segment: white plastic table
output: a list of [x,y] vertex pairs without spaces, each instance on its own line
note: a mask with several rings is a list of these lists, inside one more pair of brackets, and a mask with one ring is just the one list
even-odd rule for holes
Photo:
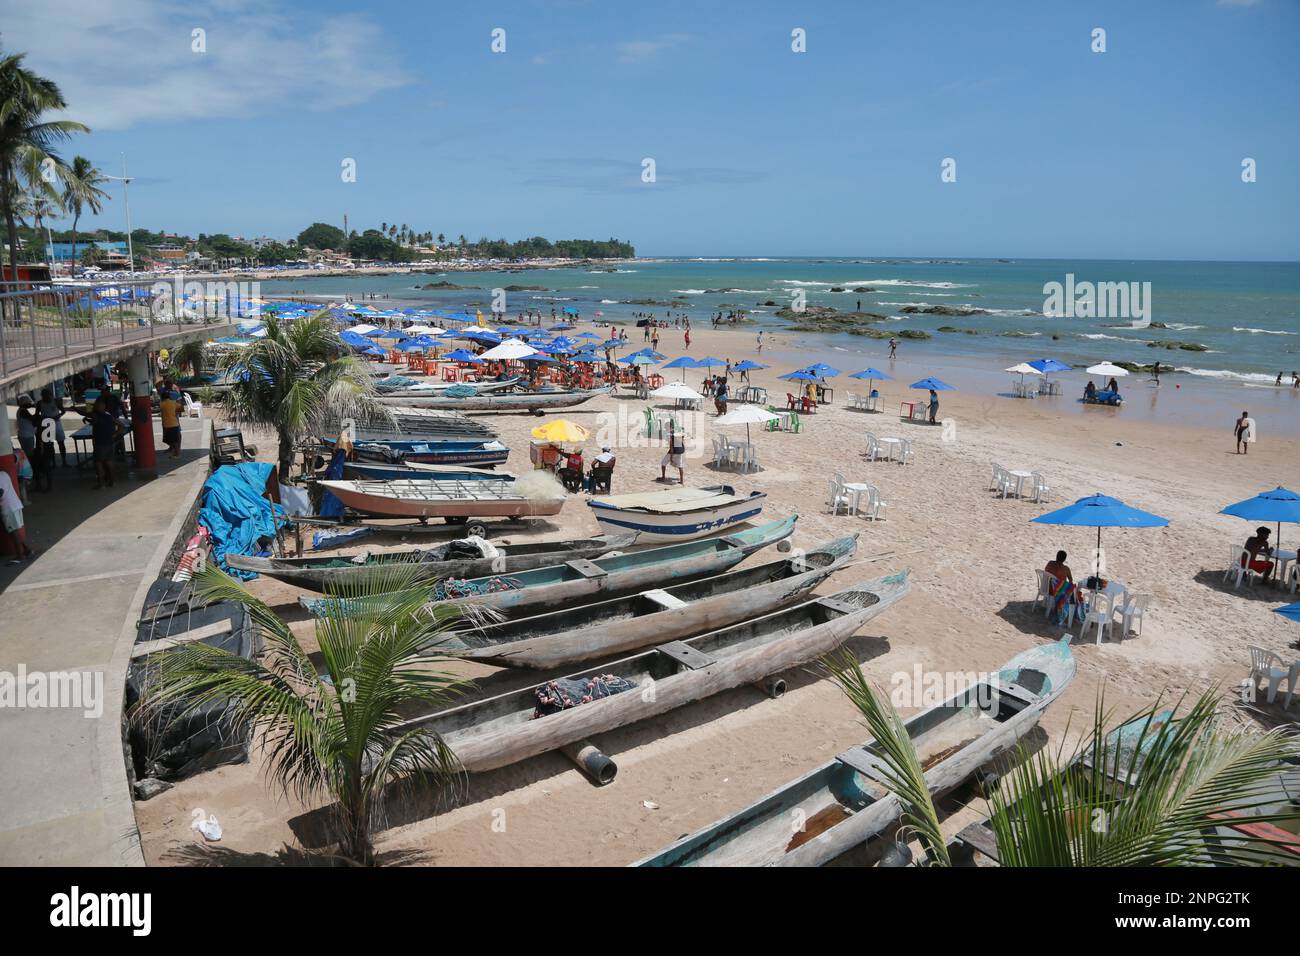
[[1297,551],[1290,550],[1279,549],[1274,550],[1271,556],[1277,565],[1277,572],[1274,576],[1274,581],[1275,585],[1285,585],[1288,566],[1297,559]]
[[861,500],[863,495],[869,492],[871,486],[865,483],[846,483],[842,486],[844,491],[852,496],[852,503],[849,507],[852,514],[858,514],[861,504]]
[[1016,486],[1015,495],[1018,497],[1023,497],[1023,487],[1026,480],[1032,480],[1034,474],[1030,471],[1018,470],[1007,470],[1006,474],[1010,477],[1016,479]]
[[896,437],[883,437],[877,439],[878,444],[885,446],[888,448],[887,454],[889,459],[894,460],[896,447],[901,455],[904,440]]

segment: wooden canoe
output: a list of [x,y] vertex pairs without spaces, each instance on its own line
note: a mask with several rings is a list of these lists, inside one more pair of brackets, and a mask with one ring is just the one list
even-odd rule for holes
[[347,508],[359,513],[384,517],[403,517],[459,519],[494,517],[527,517],[556,515],[562,508],[564,501],[563,489],[556,485],[558,498],[529,498],[515,490],[515,482],[499,479],[495,480],[378,480],[322,480],[317,483],[333,494]]
[[580,607],[481,626],[442,641],[433,650],[501,667],[544,669],[568,666],[600,657],[607,657],[675,639],[687,638],[768,613],[804,597],[847,562],[856,549],[857,534],[832,541],[793,558],[786,558],[686,583]]
[[578,558],[593,558],[635,545],[636,535],[628,533],[583,539],[496,545],[499,555],[495,558],[446,558],[452,542],[432,548],[410,549],[368,553],[355,556],[321,555],[297,558],[265,558],[231,554],[227,562],[233,568],[267,575],[304,589],[320,592],[334,592],[343,587],[355,588],[392,579],[394,566],[415,565],[411,582],[458,577],[474,577],[496,573],[515,573]]
[[465,771],[479,772],[501,767],[673,709],[814,660],[840,646],[866,623],[902,598],[909,591],[906,572],[864,582],[847,590],[684,641],[673,641],[647,651],[566,678],[581,681],[609,674],[635,683],[634,688],[534,719],[536,688],[526,688],[406,721],[392,728],[397,735],[421,726],[437,732],[455,753]]
[[466,465],[452,465],[413,463],[389,463],[358,461],[348,461],[343,463],[344,479],[382,481],[398,481],[459,480],[463,481],[484,480],[513,481],[516,477],[510,473],[496,471],[489,468]]
[[629,530],[639,532],[642,542],[663,542],[689,540],[754,518],[761,513],[766,497],[766,492],[752,491],[748,495],[738,494],[729,484],[697,488],[685,488],[599,497],[588,501],[601,530],[607,533]]
[[[454,592],[465,596],[443,598],[448,603],[485,605],[512,617],[527,609],[556,609],[670,584],[682,583],[721,573],[763,548],[783,540],[793,533],[797,516],[791,517],[714,539],[707,539],[588,560],[579,559],[509,575],[493,575],[455,582]],[[300,603],[315,615],[330,613],[336,606],[364,602],[366,598],[300,598]]]
[[[902,809],[899,799],[884,786],[873,739],[855,747],[743,809],[638,862],[637,866],[818,866],[826,864],[883,831],[899,819]],[[1035,647],[1013,658],[1002,669],[908,719],[905,724],[920,756],[929,791],[936,796],[955,787],[992,759],[1016,746],[1017,741],[1036,725],[1043,711],[1073,679],[1076,668],[1067,637],[1055,644]]]
[[594,389],[545,392],[522,392],[468,396],[461,399],[443,395],[422,396],[404,395],[399,396],[379,395],[376,400],[387,405],[442,409],[461,411],[538,411],[575,406],[597,397],[609,394],[612,390],[612,385]]
[[[353,444],[353,455],[360,460],[393,463],[465,464],[490,466],[507,461],[510,449],[497,440],[412,440],[386,439],[382,440],[359,440]],[[333,438],[321,438],[322,444],[332,449],[335,443]]]
[[406,386],[385,386],[382,379],[376,383],[376,390],[379,394],[390,397],[409,397],[444,396],[447,389],[460,385],[470,384],[478,395],[500,393],[512,389],[520,383],[521,378],[515,377],[505,380],[467,383],[455,382],[441,382],[425,381]]

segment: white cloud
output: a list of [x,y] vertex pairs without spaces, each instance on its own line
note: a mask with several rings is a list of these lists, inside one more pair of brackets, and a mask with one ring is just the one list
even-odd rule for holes
[[[98,0],[94,4],[63,0],[43,0],[39,5],[16,0],[0,0],[4,50],[29,53],[26,64],[59,84],[69,105],[67,115],[97,129],[119,129],[150,121],[244,117],[290,108],[321,110],[352,105],[412,80],[400,66],[395,48],[369,19],[360,15],[323,16],[305,12],[299,20],[279,13],[265,0],[211,0],[184,9],[163,0]],[[205,30],[206,52],[191,51],[193,30]]]
[[692,37],[687,34],[673,33],[663,35],[654,39],[621,42],[615,45],[621,61],[626,63],[646,61],[655,57],[662,52],[679,46],[690,41]]

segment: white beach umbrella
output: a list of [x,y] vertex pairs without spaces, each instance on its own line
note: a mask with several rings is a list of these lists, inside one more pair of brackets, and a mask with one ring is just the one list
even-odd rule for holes
[[442,335],[446,330],[433,326],[418,324],[409,327],[404,331],[418,335]]
[[678,400],[702,401],[703,396],[683,382],[671,382],[651,392],[650,395],[655,398]]
[[1091,375],[1118,377],[1123,377],[1129,375],[1128,371],[1109,362],[1103,362],[1101,364],[1087,368],[1087,373]]
[[345,331],[351,331],[361,335],[364,335],[372,331],[375,331],[378,327],[366,324],[356,324]]
[[1005,369],[1006,372],[1017,373],[1023,377],[1026,374],[1042,375],[1042,372],[1026,363],[1021,363],[1012,367]]
[[507,339],[507,340],[480,354],[480,358],[484,360],[516,360],[539,354],[538,350],[528,345],[518,338]]
[[746,441],[750,441],[750,424],[764,424],[768,422],[778,420],[778,416],[757,405],[742,405],[714,419],[714,425],[729,426],[744,424],[746,428]]

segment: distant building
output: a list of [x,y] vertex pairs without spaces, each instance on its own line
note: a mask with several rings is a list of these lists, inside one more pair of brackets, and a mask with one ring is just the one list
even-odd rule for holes
[[[128,245],[126,241],[103,241],[89,240],[76,243],[76,256],[79,261],[87,248],[95,247],[102,251],[119,255],[125,261],[127,257]],[[71,262],[73,258],[73,244],[69,242],[55,242],[50,245],[51,257],[54,262]]]

